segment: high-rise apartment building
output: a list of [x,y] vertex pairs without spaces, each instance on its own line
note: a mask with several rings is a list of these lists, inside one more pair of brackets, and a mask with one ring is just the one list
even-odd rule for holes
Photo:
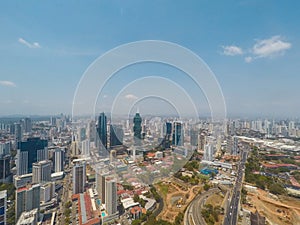
[[18,146],[18,144],[21,140],[22,142],[22,128],[20,123],[15,123],[14,126],[15,138],[16,146]]
[[32,183],[42,183],[51,181],[51,174],[52,162],[49,160],[44,160],[42,161],[38,161],[40,162],[33,163],[32,173],[33,175],[32,179]]
[[100,171],[97,171],[96,176],[96,189],[98,193],[98,195],[100,198],[103,204],[104,202],[105,204],[105,198],[106,190],[105,181],[106,177],[110,174],[109,173]]
[[35,184],[35,185],[23,187],[16,190],[16,197],[15,215],[16,221],[18,220],[20,216],[23,212],[27,212],[29,211],[37,208],[39,211],[40,205],[40,184]]
[[54,172],[60,172],[64,170],[64,159],[65,153],[64,149],[57,148],[54,150],[53,159],[53,168]]
[[74,165],[73,170],[73,194],[82,193],[83,193],[85,189],[86,177],[86,162],[84,161],[73,161]]
[[204,154],[203,159],[206,161],[213,161],[214,157],[214,146],[210,143],[209,143],[205,145],[204,148]]
[[111,177],[106,177],[105,182],[105,200],[106,210],[108,214],[108,215],[112,215],[118,212],[117,209],[117,185],[115,179]]

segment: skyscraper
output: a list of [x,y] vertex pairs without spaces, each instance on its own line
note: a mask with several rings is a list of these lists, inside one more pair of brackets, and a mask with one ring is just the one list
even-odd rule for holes
[[96,176],[96,189],[98,193],[98,195],[100,198],[103,204],[104,203],[105,203],[106,188],[105,184],[105,180],[106,178],[109,174],[110,173],[99,171],[97,171]]
[[85,192],[84,191],[86,180],[86,162],[84,161],[76,161],[75,163],[74,161],[73,174],[73,194],[81,193]]
[[212,144],[210,143],[209,143],[205,145],[204,148],[204,155],[203,159],[207,161],[213,161],[214,157],[214,148]]
[[134,125],[133,127],[134,135],[134,139],[136,144],[140,143],[142,129],[141,122],[142,124],[142,119],[139,113],[137,112],[134,117],[133,121]]
[[23,212],[27,212],[31,210],[37,208],[39,211],[40,205],[40,184],[35,184],[35,185],[19,188],[20,189],[16,190],[16,206],[15,208],[16,222],[20,216]]
[[110,147],[121,145],[122,145],[123,141],[123,134],[124,136],[122,125],[110,125]]
[[81,155],[88,156],[90,155],[90,140],[87,139],[81,142],[81,148],[80,146],[81,151]]
[[22,141],[22,128],[20,123],[16,123],[14,124],[15,138],[16,146],[18,146],[18,142]]
[[101,146],[107,148],[107,119],[104,113],[105,112],[101,112],[98,118],[97,130],[99,143],[101,149]]
[[3,141],[5,142],[0,142],[0,155],[6,155],[10,154],[10,152],[11,146],[9,141]]
[[195,129],[191,129],[190,132],[190,143],[192,146],[196,146],[198,143],[198,131]]
[[33,162],[32,174],[33,172],[32,183],[42,183],[46,182],[51,181],[51,169],[52,165],[50,160],[45,160],[41,161],[38,162],[34,163]]
[[20,175],[33,172],[32,171],[32,163],[48,159],[48,147],[47,149],[48,144],[47,140],[42,139],[38,137],[33,137],[35,138],[29,138],[25,141],[19,142],[17,161],[17,174]]
[[30,133],[32,130],[32,126],[31,119],[29,118],[25,118],[24,121],[24,132],[26,133]]
[[11,158],[9,154],[4,154],[6,155],[2,154],[4,155],[0,155],[0,182],[5,183],[9,182],[10,174],[11,174],[10,171],[10,158]]
[[231,139],[233,140],[233,144],[231,150],[231,155],[237,155],[239,152],[238,142],[238,138],[239,137],[235,136]]
[[115,180],[111,177],[106,177],[105,182],[105,188],[106,192],[105,195],[105,202],[106,208],[108,215],[112,215],[118,212],[117,209],[117,185]]
[[63,149],[57,148],[56,150],[55,148],[53,159],[53,164],[54,172],[60,172],[64,170],[64,157],[65,153]]
[[184,138],[183,140],[183,134],[182,123],[180,122],[174,122],[173,127],[173,145],[178,146],[183,146],[184,143],[183,142]]
[[6,225],[6,217],[7,201],[7,192],[5,189],[4,191],[0,191],[0,225]]

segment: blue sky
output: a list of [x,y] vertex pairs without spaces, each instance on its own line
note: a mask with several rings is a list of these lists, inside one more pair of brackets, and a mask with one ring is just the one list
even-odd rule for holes
[[[300,75],[299,59],[300,55],[300,3],[281,1],[175,1],[171,0],[157,1],[107,1],[0,1],[0,8],[0,102],[1,106],[0,115],[19,114],[44,114],[71,113],[72,101],[77,84],[87,67],[98,57],[107,51],[119,45],[134,41],[145,40],[161,40],[173,42],[188,48],[200,56],[209,66],[217,78],[223,91],[229,115],[254,116],[298,116],[300,108]],[[126,83],[126,79],[115,79],[104,92],[105,102],[111,102],[111,92],[117,91]],[[173,80],[173,70],[167,71],[162,67],[151,73],[160,73],[189,89],[189,81],[183,76]],[[143,76],[142,69],[137,69],[135,77]],[[128,77],[136,71],[132,68],[127,71]],[[197,98],[197,94],[191,91],[192,99]],[[151,108],[155,108],[155,100]],[[151,70],[148,64],[147,69]]]

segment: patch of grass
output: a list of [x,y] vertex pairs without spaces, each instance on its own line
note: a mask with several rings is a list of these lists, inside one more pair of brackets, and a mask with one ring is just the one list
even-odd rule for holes
[[164,196],[166,196],[168,192],[169,188],[169,186],[165,184],[160,183],[159,185],[160,191]]

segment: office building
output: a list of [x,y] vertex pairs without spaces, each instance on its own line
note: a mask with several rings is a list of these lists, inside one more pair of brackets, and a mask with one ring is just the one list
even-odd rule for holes
[[22,142],[22,128],[20,123],[16,123],[14,124],[15,140],[16,146],[18,146],[18,144],[21,140]]
[[97,130],[99,146],[102,150],[103,146],[106,150],[107,146],[107,119],[104,113],[105,112],[101,112],[98,118]]
[[84,161],[73,161],[74,165],[73,170],[73,190],[73,194],[82,193],[83,193],[85,189],[86,177],[86,162]]
[[123,143],[123,138],[124,134],[123,130],[122,125],[110,125],[110,147],[119,146],[117,145],[122,145]]
[[64,170],[64,163],[65,153],[64,149],[57,148],[54,150],[53,159],[53,169],[55,173],[58,172],[60,172]]
[[10,161],[11,157],[8,153],[7,155],[0,155],[0,182],[3,183],[7,183],[9,182],[11,177],[10,174],[11,176],[10,169]]
[[134,127],[133,125],[134,138],[135,144],[140,144],[140,139],[142,138],[141,134],[142,130],[141,122],[142,124],[142,119],[139,113],[137,112],[134,117],[133,121]]
[[26,133],[31,133],[32,129],[32,125],[31,120],[30,118],[25,118],[24,121],[24,127],[23,131]]
[[4,191],[0,191],[0,225],[6,225],[6,218],[7,202],[7,192],[5,189]]
[[32,174],[33,174],[32,178],[32,182],[33,184],[38,183],[42,183],[51,181],[51,170],[52,164],[50,160],[44,160],[42,161],[38,161],[40,162],[33,163]]
[[16,221],[17,221],[23,212],[28,212],[34,209],[38,209],[39,212],[40,204],[40,184],[36,184],[31,186],[29,185],[25,187],[20,188],[16,190],[16,197],[15,215]]
[[183,133],[182,123],[180,122],[174,122],[173,125],[173,137],[172,144],[175,146],[183,146],[184,142]]
[[10,174],[11,176],[10,169],[10,158],[11,160],[10,153],[11,145],[9,141],[5,141],[7,142],[0,142],[0,182],[2,183],[6,183],[10,181]]
[[108,214],[108,215],[112,215],[118,212],[117,209],[117,184],[115,180],[111,177],[106,177],[105,182],[105,202],[106,210]]
[[35,138],[29,138],[25,141],[19,142],[18,146],[19,145],[17,154],[17,175],[21,175],[32,172],[32,164],[39,161],[47,160],[48,158],[48,147],[47,149],[48,144],[47,140],[42,139],[38,137],[33,137]]

